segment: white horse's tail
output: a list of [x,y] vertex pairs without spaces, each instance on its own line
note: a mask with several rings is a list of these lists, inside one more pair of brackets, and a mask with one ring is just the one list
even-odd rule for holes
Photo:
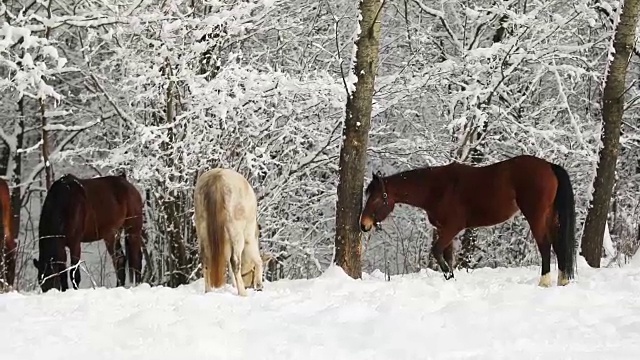
[[205,253],[207,257],[205,260],[207,264],[208,278],[214,288],[218,288],[224,285],[226,281],[226,270],[227,260],[225,254],[225,248],[229,241],[227,237],[226,225],[226,215],[224,198],[223,197],[223,192],[216,192],[218,185],[214,184],[209,184],[206,188],[204,195],[204,203],[206,211],[207,225],[207,240],[204,246],[209,248]]

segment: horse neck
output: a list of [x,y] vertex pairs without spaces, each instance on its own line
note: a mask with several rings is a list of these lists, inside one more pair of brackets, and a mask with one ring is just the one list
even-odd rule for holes
[[65,237],[53,236],[44,236],[39,239],[39,248],[40,260],[45,262],[51,259],[55,261],[63,261],[66,259],[65,242]]
[[[70,212],[69,208],[71,200],[71,193],[64,183],[54,183],[50,189],[41,212],[39,227],[38,231],[39,235],[39,248],[41,256],[53,258],[56,260],[61,260],[66,258],[64,247],[65,247],[67,233],[70,221],[67,216]],[[42,259],[46,261],[49,259]]]
[[428,169],[416,169],[395,174],[385,178],[385,184],[389,197],[393,199],[396,203],[400,203],[418,207],[422,207],[429,203],[429,199],[431,192],[431,184],[428,180]]

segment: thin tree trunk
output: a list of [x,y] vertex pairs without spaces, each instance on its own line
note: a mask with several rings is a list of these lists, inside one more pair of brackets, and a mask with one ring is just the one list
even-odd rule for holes
[[41,123],[42,149],[41,147],[42,157],[44,165],[45,179],[46,189],[49,189],[53,181],[53,169],[49,159],[50,150],[49,133],[46,127],[47,123],[47,119],[45,115],[46,111],[45,99],[40,99],[39,102],[40,107]]
[[604,232],[615,178],[615,171],[620,145],[619,141],[624,107],[624,95],[627,68],[635,40],[635,29],[637,25],[640,0],[624,0],[619,22],[616,29],[613,45],[615,52],[611,61],[602,97],[603,132],[601,136],[603,146],[599,153],[599,161],[595,179],[593,197],[590,204],[584,228],[581,247],[582,253],[589,265],[596,268],[600,268]]
[[359,218],[362,208],[363,186],[366,155],[370,125],[375,78],[378,62],[381,13],[383,3],[379,0],[361,0],[359,7],[361,18],[359,22],[360,32],[356,45],[356,54],[355,73],[357,80],[355,91],[347,97],[345,124],[343,134],[343,142],[340,154],[339,182],[337,191],[336,218],[336,234],[335,238],[336,254],[335,262],[340,266],[353,278],[361,278],[362,271],[361,256],[361,233],[359,223]]

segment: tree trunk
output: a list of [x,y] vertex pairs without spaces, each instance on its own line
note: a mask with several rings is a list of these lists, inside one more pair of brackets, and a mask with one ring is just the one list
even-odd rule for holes
[[49,159],[50,151],[49,137],[49,133],[46,128],[47,124],[47,119],[45,115],[46,111],[45,99],[40,99],[39,102],[40,107],[41,123],[41,127],[42,145],[41,149],[43,162],[44,163],[45,181],[46,189],[49,189],[53,181],[53,169]]
[[613,42],[614,53],[609,69],[602,97],[603,131],[601,137],[603,145],[599,153],[599,161],[594,185],[593,197],[591,201],[584,227],[581,246],[581,252],[590,266],[599,268],[602,254],[603,236],[615,178],[615,171],[620,145],[619,141],[624,105],[625,84],[627,68],[635,39],[635,29],[637,25],[640,0],[625,0],[615,34]]
[[359,22],[360,33],[356,43],[356,59],[354,73],[357,79],[354,93],[348,95],[346,107],[345,125],[343,132],[343,142],[340,154],[339,182],[337,191],[335,244],[336,248],[336,264],[342,267],[347,274],[354,278],[361,278],[361,235],[359,223],[359,217],[362,209],[364,172],[370,125],[375,78],[378,62],[381,11],[382,4],[381,0],[361,0],[359,7],[361,18]]

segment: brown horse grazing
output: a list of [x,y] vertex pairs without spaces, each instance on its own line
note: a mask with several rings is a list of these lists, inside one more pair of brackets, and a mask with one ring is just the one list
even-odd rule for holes
[[[103,238],[117,274],[117,286],[124,286],[126,277],[125,268],[125,259],[119,239],[120,230],[125,230],[126,261],[129,267],[129,278],[131,283],[136,284],[140,283],[142,263],[142,254],[143,201],[140,194],[134,186],[122,175],[83,179],[67,174],[55,181],[48,191],[42,208],[39,226],[39,259],[32,260],[38,271],[38,278],[43,293],[55,287],[62,291],[68,290],[67,271],[71,271],[73,288],[77,289],[81,279],[78,265],[81,253],[81,243],[95,242]],[[69,248],[71,257],[71,269],[66,268],[67,260],[65,246]]]
[[457,163],[411,170],[384,177],[374,175],[366,190],[367,199],[360,221],[362,231],[367,232],[374,226],[379,227],[381,222],[393,211],[396,202],[419,207],[426,211],[429,221],[436,229],[432,252],[447,280],[453,277],[453,238],[464,229],[497,225],[510,219],[520,210],[528,222],[542,258],[540,286],[547,287],[551,285],[550,270],[551,246],[556,254],[558,262],[558,285],[567,285],[574,275],[576,242],[575,237],[575,211],[574,194],[568,173],[560,166],[532,156],[519,156],[490,165],[477,167]]
[[15,235],[13,231],[12,220],[12,213],[11,200],[8,183],[4,180],[0,178],[0,215],[2,219],[0,226],[0,231],[2,242],[0,249],[1,252],[0,257],[0,289],[8,289],[12,288],[14,283],[17,252],[17,245],[15,241]]

